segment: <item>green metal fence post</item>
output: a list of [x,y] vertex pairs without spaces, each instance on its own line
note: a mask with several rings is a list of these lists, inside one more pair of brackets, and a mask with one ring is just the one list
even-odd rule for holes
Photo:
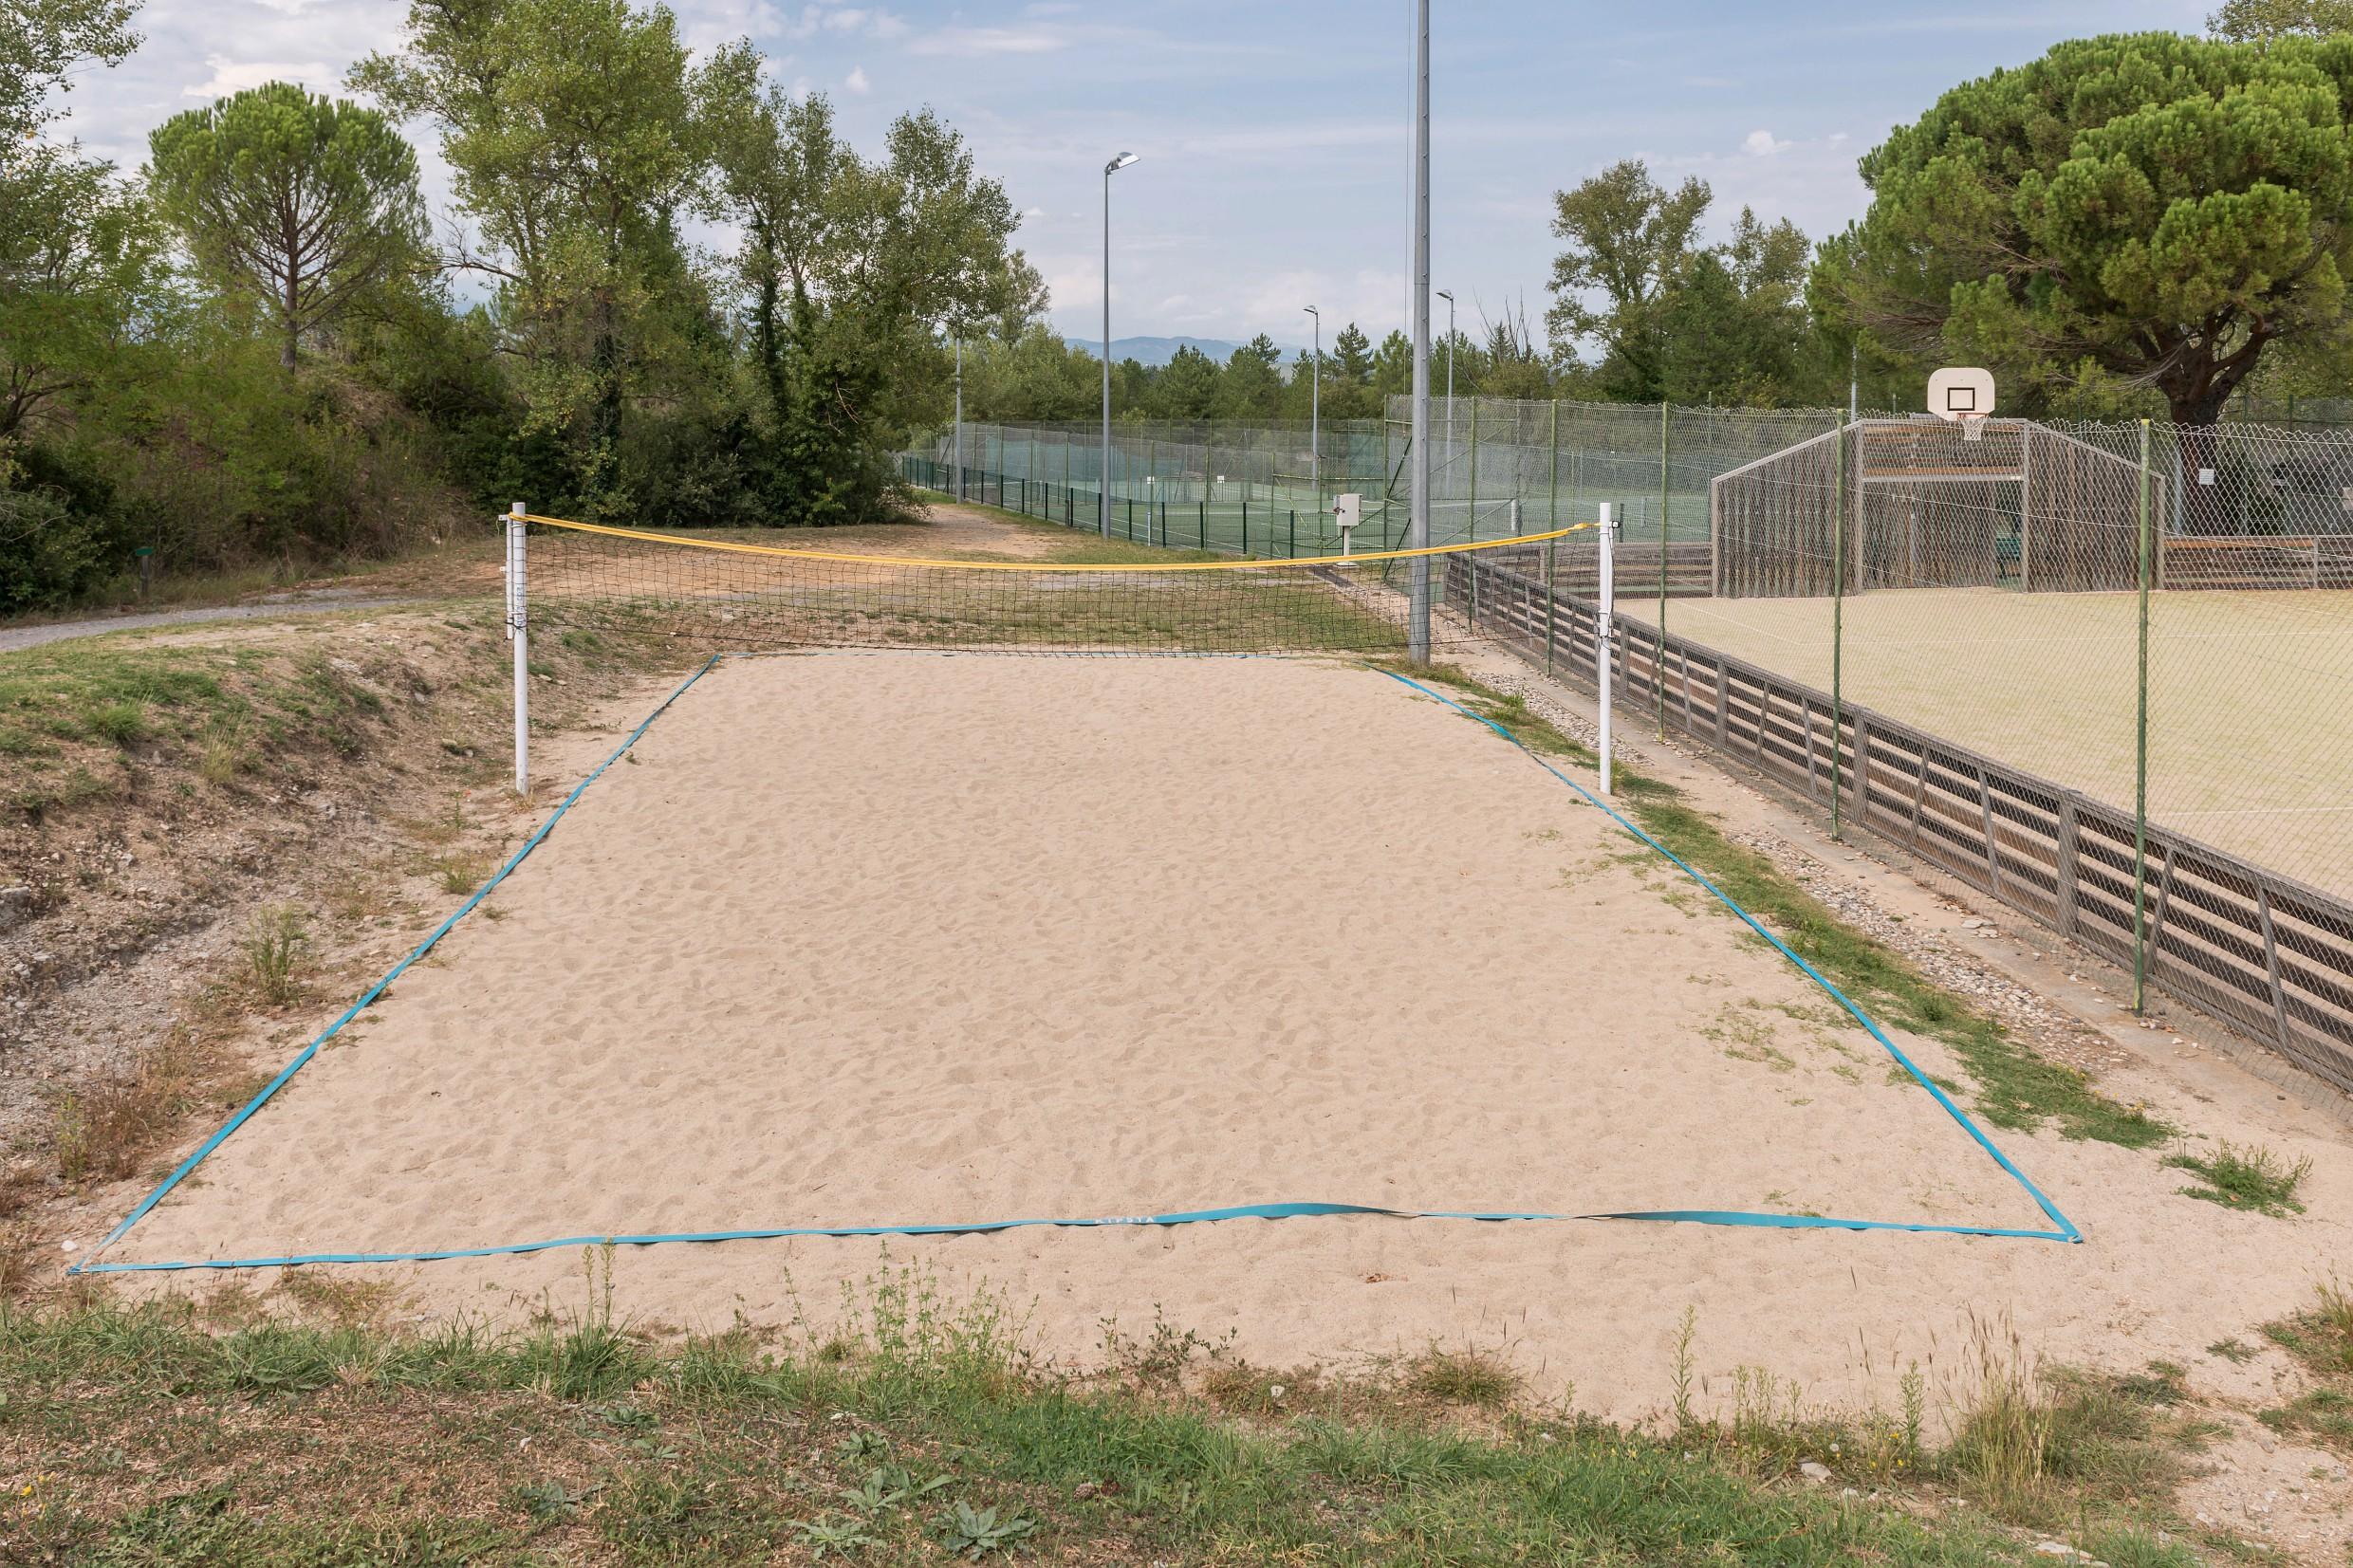
[[[1545,643],[1547,674],[1550,675],[1554,669],[1556,582],[1555,570],[1557,539],[1547,539],[1545,544],[1544,562]],[[1557,422],[1557,403],[1554,415]]]
[[1477,479],[1478,455],[1479,398],[1474,396],[1471,401],[1469,427],[1469,514],[1471,521],[1471,539],[1475,543],[1476,533],[1478,489]]
[[[1549,497],[1547,528],[1559,528],[1559,400],[1556,397],[1550,405],[1549,457]],[[1547,588],[1551,585],[1547,573]]]
[[2150,491],[2150,420],[2140,420],[2140,469],[2138,494],[2138,643],[2136,741],[2136,795],[2134,839],[2134,948],[2133,1011],[2144,1011],[2147,967],[2146,873],[2150,591],[2152,572],[2152,548]]
[[1668,549],[1671,530],[1669,467],[1671,402],[1662,397],[1661,414],[1659,485],[1661,518],[1658,549],[1657,638],[1654,647],[1654,684],[1657,699],[1657,736],[1663,743],[1666,712],[1666,692],[1664,676],[1667,609]]
[[1830,730],[1831,810],[1831,840],[1842,841],[1842,792],[1843,784],[1841,728],[1843,721],[1843,610],[1845,581],[1843,559],[1844,536],[1846,425],[1843,415],[1834,438],[1834,463],[1832,550],[1833,596],[1833,644]]

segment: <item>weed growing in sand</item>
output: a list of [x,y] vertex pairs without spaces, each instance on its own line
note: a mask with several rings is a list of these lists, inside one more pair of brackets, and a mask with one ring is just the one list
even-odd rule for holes
[[2188,1171],[2199,1178],[2199,1184],[2178,1190],[2184,1194],[2228,1208],[2280,1217],[2305,1212],[2305,1206],[2294,1194],[2314,1165],[2308,1156],[2289,1165],[2263,1145],[2237,1147],[2221,1141],[2211,1155],[2176,1154],[2162,1161],[2166,1167]]
[[454,853],[431,858],[427,863],[440,892],[454,895],[467,895],[475,891],[489,876],[491,864],[488,857],[466,853]]
[[1107,1318],[1100,1321],[1100,1345],[1107,1365],[1130,1383],[1142,1388],[1167,1390],[1178,1387],[1196,1358],[1217,1363],[1230,1354],[1235,1335],[1231,1329],[1223,1341],[1214,1341],[1188,1328],[1181,1331],[1167,1321],[1162,1309],[1156,1302],[1152,1326],[1139,1337],[1122,1333],[1116,1319]]
[[2016,1514],[2035,1500],[2043,1484],[2053,1427],[2052,1409],[2037,1364],[2029,1357],[2014,1329],[1973,1317],[1969,1350],[1970,1380],[1958,1393],[1955,1438],[1945,1458],[1949,1469],[1998,1511]]
[[302,973],[308,949],[308,936],[301,913],[295,907],[280,905],[255,912],[240,945],[248,983],[268,1005],[286,1005],[299,999],[303,991]]
[[1696,1306],[1688,1303],[1679,1320],[1673,1343],[1673,1411],[1677,1430],[1687,1430],[1695,1425],[1695,1419],[1691,1398],[1695,1367]]
[[1509,1403],[1521,1388],[1521,1378],[1499,1357],[1478,1352],[1445,1352],[1434,1346],[1417,1356],[1408,1366],[1403,1384],[1409,1392],[1437,1403],[1483,1409],[1497,1409]]

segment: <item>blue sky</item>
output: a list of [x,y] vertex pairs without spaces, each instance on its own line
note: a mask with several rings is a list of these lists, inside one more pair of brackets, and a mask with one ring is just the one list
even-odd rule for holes
[[[1402,321],[1409,32],[1407,0],[1263,0],[858,6],[759,0],[673,0],[687,38],[701,47],[748,34],[769,55],[778,81],[832,95],[851,136],[871,150],[899,109],[930,103],[959,128],[1027,214],[1021,241],[1050,284],[1057,325],[1089,337],[1099,328],[1102,164],[1123,148],[1143,159],[1114,178],[1114,333],[1306,339],[1306,304],[1322,305],[1328,332],[1353,318],[1376,337]],[[2131,28],[2199,29],[2212,0],[2066,0],[2066,4],[1886,0],[1871,6],[1702,0],[1617,4],[1436,0],[1433,7],[1434,284],[1456,291],[1468,325],[1522,299],[1540,333],[1551,256],[1550,194],[1624,157],[1642,157],[1665,181],[1697,174],[1714,187],[1715,232],[1746,203],[1820,237],[1862,211],[1856,157],[1958,81],[2033,58],[2061,37]],[[72,131],[92,150],[136,167],[149,129],[178,110],[277,76],[332,88],[354,58],[397,41],[403,0],[149,0],[139,22],[148,43],[124,68],[85,78],[69,99]],[[436,211],[446,175],[420,134]]]

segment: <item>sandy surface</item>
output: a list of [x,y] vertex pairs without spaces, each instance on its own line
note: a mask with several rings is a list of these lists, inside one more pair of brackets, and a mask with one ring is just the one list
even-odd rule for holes
[[[2344,783],[2353,768],[2353,727],[2343,694],[2353,682],[2353,596],[2341,591],[2198,591],[2158,594],[2151,610],[2150,810],[2154,821],[2340,895],[2353,895],[2353,805]],[[2127,810],[2134,797],[2138,598],[2131,593],[2047,594],[1980,588],[1871,591],[1844,600],[1843,681],[1845,698]],[[1827,599],[1675,600],[1666,612],[1670,631],[1826,692],[1830,688],[1832,601]],[[1620,600],[1625,613],[1655,620],[1655,602],[1638,596]]]
[[[1128,1213],[1303,1197],[1427,1208],[1745,1208],[2011,1226],[2040,1223],[2031,1203],[1798,973],[1504,741],[1375,673],[1287,661],[843,655],[733,661],[704,679],[577,806],[540,852],[435,953],[115,1249],[120,1260],[482,1245],[585,1232]],[[1475,1342],[1603,1414],[1640,1414],[1663,1398],[1677,1318],[1695,1307],[1703,1378],[1754,1362],[1832,1398],[1881,1396],[1905,1356],[1951,1365],[1968,1315],[2012,1317],[2029,1344],[2064,1360],[2178,1356],[2298,1305],[2344,1245],[2353,1188],[2341,1165],[2315,1174],[2311,1220],[2277,1222],[2187,1201],[2149,1154],[2006,1134],[2002,1142],[2088,1233],[2088,1244],[1642,1225],[1323,1219],[875,1242],[822,1239],[632,1249],[616,1265],[622,1310],[682,1327],[817,1316],[888,1259],[1031,1303],[1044,1348],[1084,1356],[1106,1317],[1140,1328],[1157,1310],[1270,1363]],[[429,1310],[579,1298],[579,1255],[568,1253],[384,1269]],[[1903,1041],[1931,1072],[1957,1072],[1937,1045]]]

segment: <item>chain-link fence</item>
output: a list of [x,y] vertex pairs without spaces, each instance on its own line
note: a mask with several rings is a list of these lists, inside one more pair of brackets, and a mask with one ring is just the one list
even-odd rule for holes
[[[1432,406],[1434,544],[1587,521],[1606,500],[1623,522],[1616,597],[1632,650],[1619,679],[1661,728],[1680,728],[1817,793],[1842,820],[1911,844],[2041,919],[2137,967],[2155,984],[2266,1034],[2353,1083],[2353,430],[1992,419],[1970,428],[1916,416],[1846,420],[1841,413],[1461,400]],[[1306,427],[1114,427],[1114,532],[1157,543],[1281,556],[1334,548],[1320,502],[1349,489],[1366,497],[1361,548],[1402,543],[1407,425],[1398,419],[1325,425],[1317,487]],[[1101,428],[965,427],[967,475],[1036,515],[1039,478],[1076,523],[1095,519]],[[1593,549],[1564,541],[1542,585],[1534,557],[1461,567],[1448,601],[1468,610],[1479,572],[1522,574],[1483,590],[1510,633],[1509,607],[1558,596],[1546,628],[1594,593]],[[945,462],[953,445],[946,432],[925,453]]]

